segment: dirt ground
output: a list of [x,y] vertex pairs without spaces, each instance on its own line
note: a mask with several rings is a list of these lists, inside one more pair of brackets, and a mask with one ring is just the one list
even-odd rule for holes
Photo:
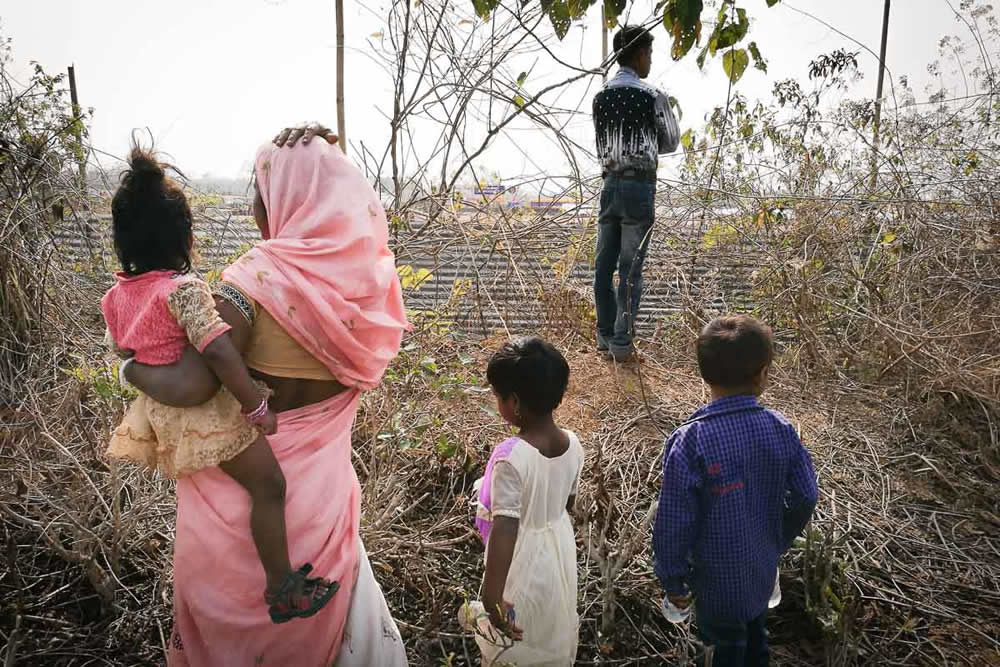
[[[807,539],[787,553],[781,564],[782,602],[768,620],[776,665],[1000,665],[1000,549],[995,484],[969,447],[943,436],[880,390],[789,372],[779,358],[764,402],[786,414],[797,426],[817,468],[822,497]],[[100,455],[106,430],[117,418],[121,404],[99,398],[100,381],[85,382],[66,381],[50,392],[47,422],[31,427],[27,415],[5,417],[0,527],[8,567],[0,568],[0,631],[5,644],[15,638],[17,665],[161,665],[171,622],[172,487],[164,480],[132,470],[110,470]],[[484,377],[486,360],[506,337],[473,338],[440,326],[411,335],[380,388],[366,395],[355,428],[355,465],[363,486],[362,534],[414,665],[477,665],[474,640],[459,629],[456,612],[463,601],[477,595],[484,553],[473,523],[472,488],[492,447],[510,432],[496,414]],[[618,366],[599,357],[584,334],[556,329],[543,334],[564,351],[571,367],[571,386],[556,418],[579,435],[588,453],[575,520],[578,541],[580,633],[578,665],[682,665],[700,652],[689,628],[669,625],[656,608],[662,594],[652,572],[648,511],[658,492],[663,443],[667,434],[708,399],[681,334],[643,342],[640,361]],[[109,522],[95,488],[103,498],[120,500]]]

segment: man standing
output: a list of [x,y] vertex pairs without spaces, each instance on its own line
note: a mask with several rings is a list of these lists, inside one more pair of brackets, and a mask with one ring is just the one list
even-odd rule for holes
[[[594,286],[597,320],[597,349],[608,354],[617,361],[625,361],[633,352],[634,324],[642,290],[642,269],[653,225],[658,155],[675,151],[679,141],[679,129],[665,94],[642,80],[648,76],[651,66],[653,37],[647,29],[637,26],[623,26],[614,36],[613,45],[620,68],[593,99],[593,113],[598,158],[602,166],[603,186],[601,195]],[[612,285],[616,264],[619,274],[617,295]]]

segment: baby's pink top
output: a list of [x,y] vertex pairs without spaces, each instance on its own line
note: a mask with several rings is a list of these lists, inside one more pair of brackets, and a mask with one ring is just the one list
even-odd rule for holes
[[196,341],[189,340],[188,332],[171,312],[169,298],[179,286],[196,282],[211,299],[207,284],[193,276],[165,270],[148,272],[132,277],[122,272],[115,274],[116,282],[102,298],[102,311],[112,338],[118,347],[133,350],[136,362],[152,365],[166,365],[179,360],[186,345],[191,341],[200,351],[219,335],[231,329],[219,321],[217,314],[212,314],[218,325],[211,327],[211,333]]

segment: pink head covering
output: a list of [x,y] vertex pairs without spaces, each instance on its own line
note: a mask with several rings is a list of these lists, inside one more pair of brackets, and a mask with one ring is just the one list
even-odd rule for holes
[[270,238],[254,247],[223,272],[223,279],[237,286],[264,308],[308,352],[327,366],[333,375],[345,385],[365,389],[374,387],[399,349],[403,332],[408,328],[394,257],[387,245],[387,224],[384,210],[373,189],[338,147],[317,139],[306,145],[280,149],[269,143],[258,150],[255,165],[257,184],[267,212]]

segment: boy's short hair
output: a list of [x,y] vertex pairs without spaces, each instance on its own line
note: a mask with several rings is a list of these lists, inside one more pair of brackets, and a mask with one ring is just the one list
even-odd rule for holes
[[536,337],[524,337],[506,344],[491,356],[487,369],[487,380],[500,397],[505,399],[515,393],[524,407],[535,414],[542,415],[553,412],[561,402],[568,386],[569,366],[563,355],[552,345]]
[[771,363],[773,356],[773,335],[770,327],[749,315],[740,314],[719,317],[708,323],[699,334],[697,341],[697,360],[701,376],[708,384],[726,387],[739,387],[748,385],[763,368]]
[[617,56],[618,65],[632,66],[638,53],[652,45],[654,37],[649,30],[641,26],[624,25],[613,37],[613,48]]

